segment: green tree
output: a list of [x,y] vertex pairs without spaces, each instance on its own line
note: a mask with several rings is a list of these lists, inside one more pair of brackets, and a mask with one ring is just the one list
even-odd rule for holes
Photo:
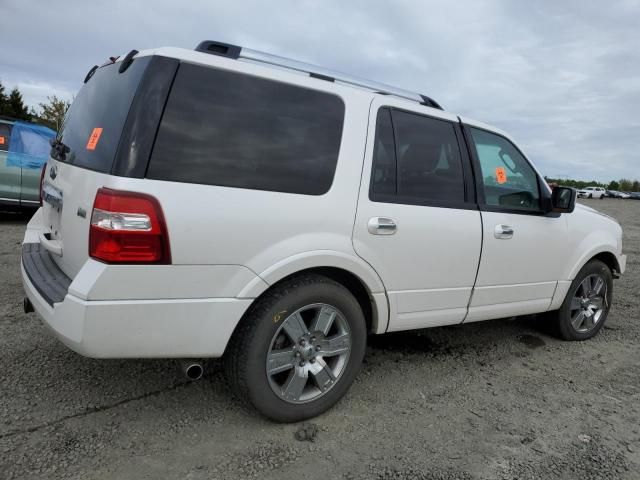
[[619,180],[620,190],[623,191],[630,191],[632,186],[632,181],[628,179],[624,179],[624,178]]
[[4,115],[8,99],[5,93],[5,89],[1,82],[0,83],[0,115]]
[[2,111],[0,114],[19,120],[30,121],[31,119],[27,106],[25,105],[21,94],[17,87],[15,87],[2,103]]
[[640,192],[640,181],[636,180],[634,180],[633,184],[632,182],[632,186],[631,190],[634,192]]
[[43,124],[56,131],[60,129],[67,111],[70,105],[70,102],[59,98],[55,95],[47,97],[47,103],[39,103],[39,112],[35,112],[34,119],[37,123]]
[[613,180],[615,181],[611,181],[608,186],[607,189],[612,190],[616,190],[616,191],[620,189],[620,185],[617,181]]

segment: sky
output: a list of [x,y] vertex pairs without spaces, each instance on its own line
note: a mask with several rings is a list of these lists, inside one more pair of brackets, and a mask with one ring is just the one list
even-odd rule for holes
[[217,40],[285,56],[426,94],[440,103],[447,111],[488,123],[508,132],[545,176],[605,181],[622,178],[640,178],[640,0],[591,1],[565,0],[512,1],[508,0],[459,0],[455,2],[416,0],[379,1],[375,0],[275,1],[156,0],[147,2],[66,0],[53,3],[31,0],[1,0],[3,23],[0,33],[0,81],[9,89],[18,86],[28,104],[35,106],[52,94],[70,99],[78,91],[89,68],[113,55],[160,46],[195,47],[202,39]]

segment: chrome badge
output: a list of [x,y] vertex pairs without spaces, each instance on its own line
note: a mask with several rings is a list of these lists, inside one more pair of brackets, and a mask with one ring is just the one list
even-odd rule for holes
[[57,176],[57,167],[54,165],[53,164],[49,171],[49,175],[52,180],[56,178]]

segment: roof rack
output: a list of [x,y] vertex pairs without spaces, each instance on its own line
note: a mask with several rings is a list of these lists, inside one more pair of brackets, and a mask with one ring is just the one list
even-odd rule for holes
[[391,95],[414,101],[427,106],[443,110],[439,104],[428,96],[380,83],[363,79],[346,74],[303,62],[234,45],[213,41],[203,41],[194,49],[200,52],[217,55],[234,59],[242,59],[289,69],[305,73],[314,78],[351,85],[368,89],[380,94]]

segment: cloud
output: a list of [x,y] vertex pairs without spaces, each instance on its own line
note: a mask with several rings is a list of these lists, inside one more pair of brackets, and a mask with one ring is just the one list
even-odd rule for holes
[[67,98],[79,89],[87,69],[111,56],[138,49],[169,45],[192,48],[203,39],[216,39],[294,58],[428,94],[452,112],[489,123],[509,132],[546,175],[605,180],[624,177],[640,177],[640,118],[637,113],[640,100],[640,30],[636,25],[640,14],[640,0],[621,0],[604,5],[573,0],[562,2],[548,0],[535,2],[481,1],[442,2],[401,0],[394,2],[356,0],[349,2],[332,1],[228,2],[159,0],[144,5],[123,0],[95,3],[82,0],[67,0],[48,10],[34,0],[23,0],[3,5],[3,47],[0,51],[1,79],[7,87],[18,85],[29,103],[36,104],[52,92]]

